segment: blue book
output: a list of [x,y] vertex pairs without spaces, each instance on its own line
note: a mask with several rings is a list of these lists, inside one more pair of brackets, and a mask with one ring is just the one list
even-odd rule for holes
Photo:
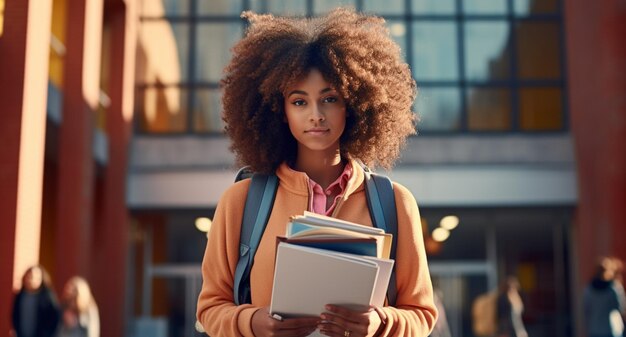
[[300,246],[329,250],[337,252],[359,255],[375,257],[377,256],[377,242],[375,238],[357,238],[343,237],[321,236],[306,236],[302,237],[294,237],[290,238],[282,237],[278,237],[278,242],[285,242]]
[[296,216],[292,217],[287,225],[286,232],[286,242],[308,247],[332,250],[339,252],[361,255],[388,258],[391,245],[391,235],[379,229],[321,215],[305,212],[304,216]]

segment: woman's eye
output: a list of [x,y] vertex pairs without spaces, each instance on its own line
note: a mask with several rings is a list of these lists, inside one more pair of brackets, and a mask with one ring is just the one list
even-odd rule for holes
[[296,106],[301,106],[306,104],[306,102],[304,100],[298,99],[299,100],[295,100],[291,103]]
[[333,96],[330,96],[323,99],[324,104],[325,103],[334,103],[338,101],[338,98]]

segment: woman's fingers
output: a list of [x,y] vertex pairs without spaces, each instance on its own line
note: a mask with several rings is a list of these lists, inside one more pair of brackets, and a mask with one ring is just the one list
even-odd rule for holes
[[344,307],[333,305],[327,305],[325,309],[329,310],[321,315],[322,320],[319,327],[321,332],[329,336],[349,337],[366,336],[375,332],[379,327],[381,322],[380,318],[373,307],[366,308],[362,311],[355,311]]
[[254,334],[258,336],[272,336],[279,337],[306,336],[315,330],[320,319],[319,317],[308,317],[279,320],[269,315],[269,308],[265,307],[260,309],[253,314],[251,324]]
[[330,314],[322,314],[322,320],[318,327],[322,333],[328,336],[336,336],[353,337],[364,336],[367,334],[367,330],[366,326],[358,324],[354,322],[349,321],[339,316],[334,315]]
[[361,311],[357,311],[351,310],[345,307],[333,305],[327,305],[326,308],[330,314],[337,316],[344,319],[344,320],[358,324],[363,324],[369,322],[369,314],[375,309],[372,307],[365,308]]
[[329,322],[323,322],[319,325],[319,329],[321,333],[327,336],[346,337],[361,337],[366,335],[361,329],[357,330],[353,330],[349,325],[345,326]]
[[317,327],[318,322],[319,324],[320,318],[318,317],[307,317],[301,318],[286,319],[281,322],[278,322],[278,328],[275,333],[276,337],[283,336],[288,337],[295,336],[295,337],[302,336],[307,336],[313,332]]
[[302,336],[302,337],[310,335],[316,328],[316,326],[301,326],[296,328],[290,329],[281,329],[274,332],[273,336],[280,337],[298,337]]

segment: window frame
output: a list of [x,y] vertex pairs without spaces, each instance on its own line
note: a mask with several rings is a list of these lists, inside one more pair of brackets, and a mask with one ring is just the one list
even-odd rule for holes
[[[448,22],[456,25],[456,43],[458,78],[454,80],[434,79],[422,80],[416,78],[418,89],[445,88],[457,90],[460,94],[459,128],[435,130],[421,129],[418,123],[417,130],[421,135],[490,134],[544,134],[569,132],[568,100],[565,46],[564,37],[563,0],[556,0],[557,13],[520,15],[516,10],[516,0],[501,0],[506,2],[506,14],[467,14],[463,12],[463,0],[454,0],[455,13],[445,14],[414,13],[413,4],[416,0],[403,0],[404,12],[400,14],[377,14],[391,22],[402,22],[405,27],[404,55],[409,66],[414,67],[414,53],[413,24],[423,22]],[[223,131],[212,130],[204,131],[196,131],[194,111],[200,91],[219,89],[219,81],[201,81],[196,78],[197,29],[199,24],[212,23],[237,23],[242,25],[242,35],[248,24],[236,14],[197,14],[199,0],[187,0],[189,4],[189,13],[183,15],[141,16],[140,22],[160,20],[189,25],[188,44],[189,48],[186,73],[189,80],[179,83],[168,83],[168,85],[178,86],[187,90],[186,127],[184,131],[156,132],[142,130],[138,122],[139,118],[135,118],[134,133],[142,135],[174,136],[176,135],[223,136]],[[467,80],[465,65],[466,61],[465,48],[465,24],[475,22],[489,22],[492,21],[506,22],[509,31],[507,41],[509,57],[509,78],[501,80]],[[518,76],[519,70],[516,27],[521,23],[543,23],[555,23],[558,31],[558,56],[560,77],[555,79],[522,79]],[[510,95],[510,113],[511,127],[507,129],[483,131],[469,129],[469,108],[466,93],[473,88],[507,89]],[[521,128],[521,110],[520,93],[522,89],[551,88],[561,90],[561,128],[526,130]],[[306,17],[314,16],[314,3],[318,0],[306,0]],[[240,0],[241,10],[253,10],[253,0]],[[160,85],[153,83],[139,83],[136,84],[138,94],[141,90]],[[268,0],[255,0],[255,8],[268,9]],[[364,0],[355,0],[356,8],[359,12],[364,10]],[[141,114],[138,105],[134,113]]]

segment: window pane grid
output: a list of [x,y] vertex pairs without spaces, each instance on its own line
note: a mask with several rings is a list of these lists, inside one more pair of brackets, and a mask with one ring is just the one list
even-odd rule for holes
[[561,79],[557,80],[511,80],[513,79],[505,80],[470,81],[466,80],[457,81],[451,80],[421,80],[417,79],[418,87],[422,87],[426,86],[430,87],[435,86],[442,86],[461,85],[479,87],[503,87],[510,86],[508,87],[526,86],[535,87],[558,86],[563,86],[565,82]]
[[[567,103],[565,95],[562,2],[558,0],[544,0],[540,2],[528,0],[394,0],[382,8],[376,0],[209,0],[142,0],[146,2],[164,2],[163,9],[142,11],[141,24],[164,22],[187,27],[187,33],[181,35],[180,46],[186,45],[186,51],[179,50],[181,71],[180,82],[156,83],[138,76],[137,85],[139,89],[174,87],[184,88],[187,101],[180,104],[186,109],[186,126],[182,132],[195,133],[220,133],[222,126],[219,121],[217,103],[221,73],[215,69],[223,67],[230,57],[215,54],[216,50],[227,48],[233,45],[223,41],[216,46],[204,35],[231,27],[239,27],[239,33],[226,38],[235,41],[245,32],[246,22],[239,17],[240,9],[294,16],[314,16],[342,4],[385,18],[393,36],[403,49],[403,55],[411,68],[420,90],[416,104],[425,113],[418,128],[420,133],[437,132],[517,132],[562,131],[567,128]],[[547,99],[551,104],[537,105],[542,99]],[[487,97],[496,100],[497,104],[489,104]],[[548,52],[548,56],[541,56],[539,50]],[[495,116],[491,125],[488,120],[489,116]]]
[[145,88],[137,88],[135,98],[139,115],[135,120],[135,124],[136,132],[141,133],[166,134],[183,133],[187,133],[188,107],[188,96],[189,92],[186,88],[178,86],[146,86]]
[[517,31],[519,28],[513,19],[514,17],[514,0],[507,0],[508,18],[511,26],[509,38],[509,46],[511,63],[509,64],[510,68],[510,73],[514,83],[510,86],[511,98],[511,128],[514,130],[519,130],[519,117],[520,113],[519,108],[519,101],[518,90],[516,90],[518,82],[518,78],[519,72],[516,70],[519,69],[519,62],[517,50],[518,49],[517,38]]
[[190,0],[164,0],[160,1],[156,0],[139,0],[139,13],[141,17],[154,17],[156,18],[169,17],[188,16],[190,11]]

